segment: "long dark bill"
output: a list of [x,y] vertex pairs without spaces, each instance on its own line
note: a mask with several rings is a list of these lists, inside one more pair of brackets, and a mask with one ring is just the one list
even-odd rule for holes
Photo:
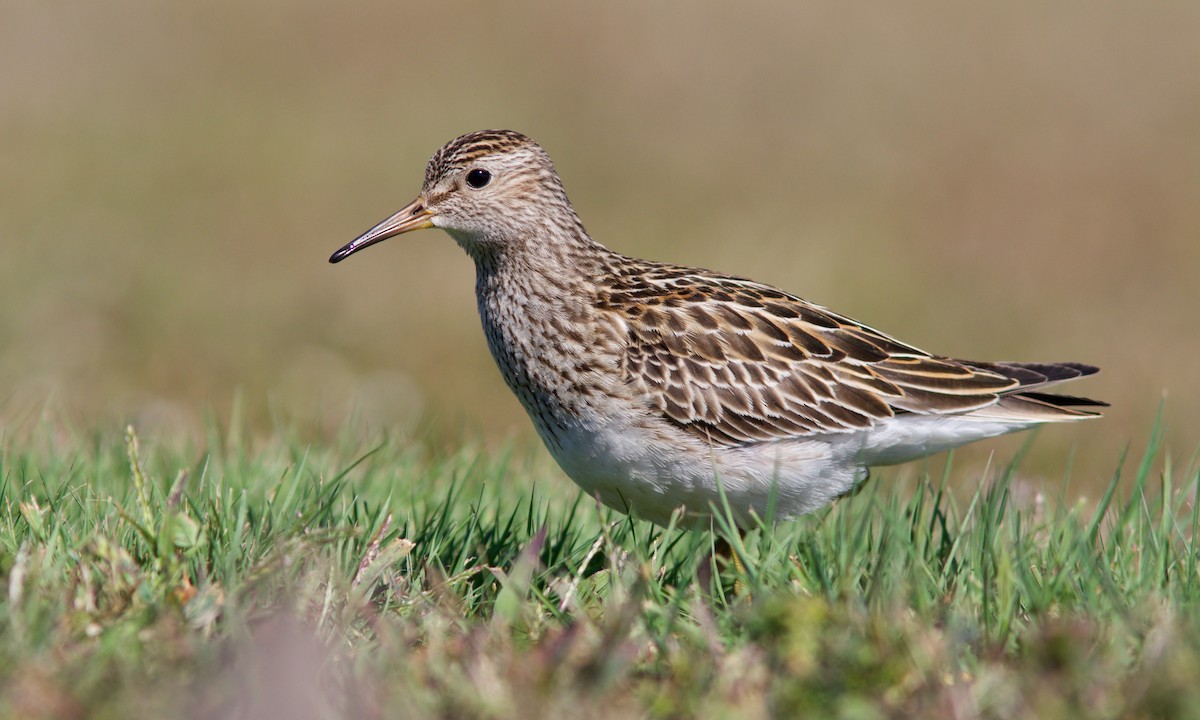
[[411,231],[433,227],[432,221],[433,213],[424,207],[422,198],[419,197],[391,216],[390,216],[332,254],[329,263],[338,263],[356,252],[381,241]]

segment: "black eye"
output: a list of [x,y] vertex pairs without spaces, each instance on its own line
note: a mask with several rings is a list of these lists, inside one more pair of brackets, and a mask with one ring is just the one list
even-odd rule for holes
[[484,169],[477,168],[468,172],[466,179],[466,183],[471,187],[477,189],[482,188],[490,182],[492,176],[490,172]]

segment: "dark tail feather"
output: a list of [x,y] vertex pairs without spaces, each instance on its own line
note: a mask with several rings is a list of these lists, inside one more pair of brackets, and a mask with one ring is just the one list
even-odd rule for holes
[[1018,392],[1024,389],[1031,389],[1094,374],[1099,371],[1099,367],[1076,362],[1045,363],[997,362],[985,362],[963,361],[966,365],[991,371],[1017,381],[1021,387],[1013,389]]
[[1046,363],[990,362],[967,362],[965,364],[999,374],[1016,381],[1019,385],[1001,393],[998,402],[991,409],[984,409],[974,414],[982,416],[992,415],[998,411],[1009,417],[1022,417],[1034,422],[1077,420],[1095,417],[1101,414],[1091,409],[1107,407],[1108,403],[1088,398],[1040,392],[1041,389],[1059,383],[1094,374],[1099,371],[1098,367],[1076,362]]
[[1059,407],[1108,407],[1111,405],[1106,402],[1083,397],[1034,392],[1017,392],[1020,396]]

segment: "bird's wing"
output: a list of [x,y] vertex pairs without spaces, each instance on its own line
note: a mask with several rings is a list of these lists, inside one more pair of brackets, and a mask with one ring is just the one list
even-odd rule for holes
[[620,282],[601,296],[600,306],[622,318],[627,339],[621,363],[626,382],[667,419],[715,444],[730,446],[779,439],[864,429],[898,413],[948,414],[970,412],[996,403],[1001,394],[1035,382],[1036,367],[970,363],[933,356],[875,330],[776,289],[751,281],[665,265]]

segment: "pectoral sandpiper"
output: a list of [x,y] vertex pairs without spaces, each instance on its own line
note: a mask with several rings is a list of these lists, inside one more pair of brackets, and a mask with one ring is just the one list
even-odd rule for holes
[[415,200],[331,255],[335,263],[383,239],[430,226],[445,230],[475,260],[478,309],[489,347],[506,382],[524,406],[551,454],[584,492],[619,510],[665,525],[679,508],[693,524],[710,516],[722,487],[738,524],[746,526],[757,516],[789,517],[817,509],[848,492],[866,477],[868,466],[901,463],[967,443],[1045,423],[1093,418],[1100,401],[1044,393],[1048,386],[1098,371],[1082,363],[974,362],[933,355],[786,292],[747,279],[623,256],[593,241],[576,214],[548,154],[530,138],[509,130],[485,130],[458,137],[436,152],[426,166],[423,186]]

